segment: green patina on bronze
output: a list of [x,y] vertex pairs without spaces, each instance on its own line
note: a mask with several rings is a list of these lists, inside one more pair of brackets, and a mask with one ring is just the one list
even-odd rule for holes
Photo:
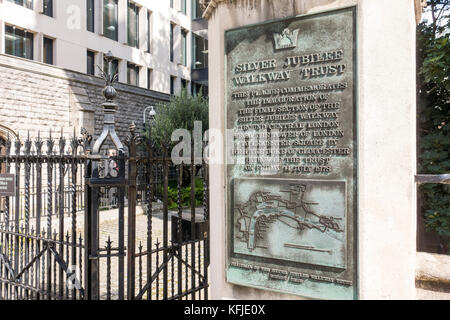
[[321,299],[357,299],[356,266],[357,171],[356,106],[356,60],[355,25],[356,7],[350,7],[334,11],[277,20],[230,30],[225,32],[226,68],[226,129],[239,134],[228,135],[225,142],[227,155],[226,175],[227,237],[227,281],[234,284]]

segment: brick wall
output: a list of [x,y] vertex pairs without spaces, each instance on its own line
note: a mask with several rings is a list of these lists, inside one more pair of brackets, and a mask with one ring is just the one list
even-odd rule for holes
[[[29,131],[32,138],[37,136],[39,129],[42,137],[47,137],[50,129],[55,132],[54,137],[58,137],[62,128],[66,137],[73,134],[74,127],[78,134],[83,126],[94,134],[94,138],[100,134],[103,124],[103,111],[101,105],[104,100],[102,93],[104,81],[99,78],[27,60],[0,54],[0,125],[8,127],[19,134],[21,138],[25,138]],[[139,128],[143,126],[142,122],[144,109],[151,105],[156,106],[161,103],[169,101],[169,95],[119,83],[114,85],[118,93],[116,101],[119,106],[116,116],[116,131],[123,142],[127,134],[129,126],[133,120]]]

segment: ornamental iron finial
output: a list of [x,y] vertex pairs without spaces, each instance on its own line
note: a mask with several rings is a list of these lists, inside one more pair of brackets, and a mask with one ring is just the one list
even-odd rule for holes
[[117,92],[113,86],[113,83],[117,81],[118,75],[117,69],[114,73],[115,74],[111,74],[112,70],[112,61],[115,59],[111,51],[107,52],[104,57],[105,60],[108,65],[108,73],[101,69],[103,79],[106,81],[106,85],[103,90],[103,94],[106,100],[102,105],[104,112],[103,128],[102,132],[95,142],[92,150],[92,154],[99,154],[102,146],[105,142],[108,137],[109,136],[117,150],[123,152],[124,148],[115,130],[115,114],[118,106],[113,100],[117,97]]
[[35,140],[36,154],[39,156],[43,155],[42,154],[42,147],[44,143],[45,142],[41,139],[40,135],[40,131],[38,131],[38,135],[36,139]]
[[82,137],[78,140],[78,145],[82,147],[85,154],[89,154],[91,151],[91,147],[93,136],[83,127],[80,132]]
[[105,72],[105,68],[101,69],[99,65],[98,67],[101,71],[102,77],[106,83],[104,90],[103,89],[103,94],[105,98],[108,102],[112,102],[116,97],[117,93],[113,85],[118,80],[118,76],[119,76],[118,70],[114,70],[114,73],[112,73],[112,63],[115,58],[114,57],[111,51],[107,51],[109,52],[104,55],[104,59],[107,64],[108,68],[107,67],[107,72]]
[[31,156],[31,152],[32,142],[30,138],[30,133],[28,130],[27,138],[24,143],[25,148],[24,152],[25,150],[25,155],[29,156],[30,154]]

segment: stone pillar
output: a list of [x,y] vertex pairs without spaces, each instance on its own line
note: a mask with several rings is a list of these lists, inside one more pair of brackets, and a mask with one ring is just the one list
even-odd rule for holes
[[101,72],[98,66],[103,66],[104,62],[104,54],[101,52],[96,52],[95,55],[95,66],[94,71],[95,69],[95,75],[97,76],[101,76]]
[[147,40],[148,42],[147,24],[148,26],[147,16],[147,12],[148,12],[144,7],[140,7],[139,12],[139,49],[145,52],[147,51],[148,45]]
[[[357,6],[357,72],[355,81],[357,95],[356,108],[357,120],[356,124],[358,140],[357,148],[358,194],[357,198],[358,208],[356,214],[357,298],[362,299],[415,299],[416,213],[416,189],[414,179],[416,172],[416,119],[415,2],[408,0],[389,1],[385,0],[284,0],[276,1],[262,0],[250,1],[239,0],[235,1],[211,0],[203,15],[208,19],[210,126],[223,134],[225,130],[225,55],[224,36],[225,30],[276,19],[337,9],[349,6]],[[210,206],[211,264],[211,299],[296,299],[301,297],[230,284],[226,281],[227,253],[228,247],[225,191],[226,171],[223,164],[211,164],[210,169]],[[224,144],[220,143],[218,148],[224,153]],[[252,52],[248,52],[248,60],[252,62]]]
[[44,51],[43,44],[44,34],[41,32],[39,32],[34,34],[33,49],[34,55],[33,59],[36,61],[41,62],[43,62],[44,56]]
[[147,86],[147,68],[144,66],[143,66],[139,68],[139,87],[146,88]]
[[[416,171],[416,76],[415,41],[416,29],[414,5],[413,1],[365,1],[359,3],[359,62],[359,159],[359,272],[360,294],[362,299],[415,299],[416,218],[416,189],[414,178]],[[391,70],[385,73],[380,70]]]
[[39,12],[39,13],[43,13],[43,0],[37,0],[33,2],[34,6],[33,10]]
[[128,40],[128,22],[127,24],[128,18],[128,4],[127,0],[118,0],[118,39],[119,43],[126,44],[127,44]]
[[95,1],[94,4],[94,17],[95,15],[94,22],[94,29],[95,33],[97,33],[101,35],[103,35],[103,8],[104,4],[103,0],[101,1]]
[[119,77],[118,81],[122,83],[127,83],[128,78],[127,73],[127,61],[125,60],[119,60],[119,64],[118,68],[119,72]]

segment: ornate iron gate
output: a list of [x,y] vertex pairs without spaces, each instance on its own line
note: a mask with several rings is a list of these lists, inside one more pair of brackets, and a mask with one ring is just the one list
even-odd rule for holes
[[[103,131],[96,141],[83,129],[80,139],[74,134],[68,142],[61,131],[57,147],[51,133],[45,141],[39,135],[33,142],[29,137],[22,143],[19,138],[12,141],[8,138],[4,143],[5,155],[0,155],[0,163],[15,182],[13,195],[3,196],[4,208],[0,214],[0,300],[39,299],[148,299],[208,299],[209,242],[208,237],[209,204],[208,195],[208,172],[206,163],[195,163],[192,156],[190,163],[174,164],[168,156],[168,146],[156,146],[151,138],[143,139],[136,131],[136,126],[132,124],[124,146],[116,134],[114,116],[117,106],[114,102],[116,92],[112,85],[117,76],[103,74],[106,80]],[[103,195],[115,196],[116,209],[102,210],[101,204]],[[190,186],[183,186],[183,177],[190,174]],[[170,172],[176,172],[176,179],[169,181]],[[139,194],[137,180],[144,190]],[[162,184],[156,182],[156,177],[162,177]],[[186,199],[187,191],[191,196]]]
[[[7,174],[14,180],[13,196],[3,197],[4,209],[0,216],[0,299],[80,299],[85,295],[80,274],[83,264],[85,247],[83,238],[77,231],[77,216],[75,188],[77,184],[78,172],[84,168],[86,156],[76,155],[82,141],[74,137],[71,139],[69,147],[65,138],[61,135],[59,142],[59,153],[54,152],[55,144],[50,132],[49,138],[44,142],[39,135],[34,142],[28,137],[24,142],[24,149],[19,137],[13,142],[8,139],[5,143],[6,155],[0,156],[0,164],[5,165]],[[64,186],[69,186],[71,199],[65,210]],[[66,147],[70,148],[70,153],[65,153]],[[22,185],[24,192],[20,192]],[[43,152],[44,145],[47,150]]]

